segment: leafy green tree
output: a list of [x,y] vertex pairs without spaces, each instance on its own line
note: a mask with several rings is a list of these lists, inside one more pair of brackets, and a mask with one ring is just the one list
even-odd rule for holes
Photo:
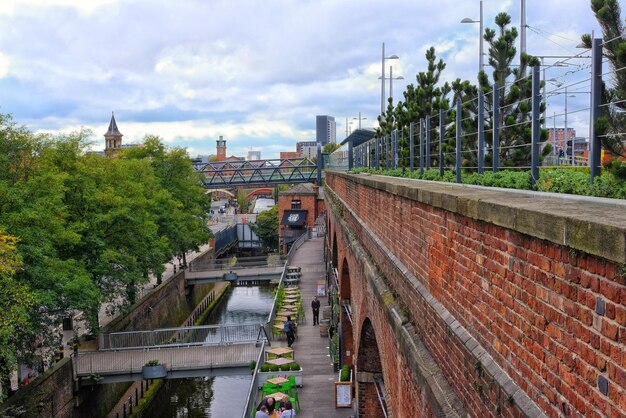
[[[80,236],[65,223],[68,215],[63,197],[67,175],[51,169],[41,161],[55,145],[48,137],[34,135],[25,128],[16,126],[8,115],[0,115],[0,228],[19,239],[16,246],[25,266],[18,270],[13,278],[17,286],[26,286],[33,295],[36,307],[31,313],[32,332],[23,338],[24,347],[35,347],[35,336],[39,335],[51,346],[55,346],[58,337],[52,333],[52,327],[57,325],[68,310],[88,308],[97,302],[97,290],[90,281],[87,273],[78,261],[61,255],[63,249],[73,245],[80,240]],[[27,356],[32,350],[20,352],[21,356]]]
[[261,239],[266,248],[278,249],[279,239],[279,230],[278,209],[278,205],[271,207],[271,209],[264,211],[257,215],[256,224],[251,224],[251,226],[255,232]]
[[[33,325],[30,311],[36,306],[36,298],[27,286],[16,281],[14,275],[22,266],[22,262],[16,250],[17,238],[0,231],[0,308],[3,313],[0,317],[0,384],[8,380],[10,373],[18,367],[18,354],[25,350],[24,342],[32,340],[32,333]],[[0,394],[0,402],[2,402],[6,391],[2,390]]]
[[173,201],[169,201],[164,195],[160,207],[160,217],[159,222],[160,234],[168,237],[170,252],[170,256],[176,254],[184,254],[191,250],[198,250],[199,246],[207,242],[213,236],[207,222],[211,206],[211,196],[202,188],[202,174],[193,169],[190,158],[184,148],[178,148],[166,149],[160,137],[148,135],[144,139],[143,146],[129,149],[124,153],[123,158],[128,159],[145,159],[149,160],[164,189],[168,191]]
[[[612,78],[613,82],[612,86],[608,86],[603,82],[603,103],[614,103],[612,106],[602,106],[600,116],[596,124],[596,132],[601,138],[602,145],[614,155],[626,157],[626,136],[623,129],[626,125],[626,84],[626,71],[616,71],[626,67],[626,33],[621,16],[621,10],[617,0],[591,0],[591,8],[602,29],[604,40],[603,53],[607,58],[613,72]],[[590,49],[592,40],[590,33],[582,36],[583,43]]]

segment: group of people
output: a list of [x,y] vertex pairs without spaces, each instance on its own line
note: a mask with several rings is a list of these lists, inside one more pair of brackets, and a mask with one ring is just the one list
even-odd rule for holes
[[[290,348],[295,340],[295,326],[292,321],[290,316],[287,316],[286,320],[283,327],[283,331],[285,332],[287,339],[287,344]],[[319,325],[319,311],[321,303],[315,295],[311,303],[313,315],[313,325]]]
[[292,404],[289,400],[286,395],[279,403],[272,397],[267,397],[263,399],[257,409],[256,413],[255,418],[268,418],[272,417],[279,418],[295,418],[296,414]]
[[[283,398],[278,404],[275,399],[271,397],[268,397],[263,399],[259,406],[258,406],[255,418],[268,418],[272,417],[289,418],[294,418],[296,415],[291,403],[287,397]],[[290,316],[287,316],[283,330],[287,337],[287,344],[290,348],[295,340],[295,326]],[[311,305],[313,316],[313,325],[319,325],[319,312],[321,303],[315,295],[311,303]]]

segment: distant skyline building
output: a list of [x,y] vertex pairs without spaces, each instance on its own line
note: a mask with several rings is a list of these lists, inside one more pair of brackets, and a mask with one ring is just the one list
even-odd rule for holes
[[334,116],[322,115],[316,115],[316,141],[323,146],[329,143],[336,143],[336,124]]
[[301,141],[296,144],[296,150],[301,156],[306,157],[310,159],[317,156],[317,149],[318,141]]
[[261,159],[261,151],[259,151],[249,150],[247,156],[246,160],[250,161],[259,160]]

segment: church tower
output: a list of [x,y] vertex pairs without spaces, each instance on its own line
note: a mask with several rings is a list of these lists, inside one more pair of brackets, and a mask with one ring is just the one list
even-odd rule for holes
[[226,158],[226,140],[223,139],[223,136],[219,136],[219,138],[217,141],[217,152],[216,161],[224,161]]
[[108,129],[108,131],[104,134],[105,140],[105,155],[116,155],[118,151],[122,149],[122,138],[123,136],[119,130],[116,123],[113,112]]

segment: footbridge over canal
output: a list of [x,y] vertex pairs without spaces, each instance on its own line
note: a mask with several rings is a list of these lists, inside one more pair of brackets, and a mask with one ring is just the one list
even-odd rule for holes
[[187,285],[192,285],[227,281],[237,284],[256,284],[261,281],[279,280],[284,272],[287,261],[287,256],[267,256],[265,257],[242,257],[226,258],[197,263],[192,263],[185,271],[185,278]]
[[[257,360],[268,341],[265,324],[240,324],[236,325],[181,327],[141,331],[120,332],[99,335],[99,351],[81,351],[72,355],[75,378],[80,379],[83,384],[110,383],[159,377],[168,378],[182,378],[202,376],[231,375],[248,374],[250,361]],[[159,364],[152,369],[144,369],[148,364]]]
[[333,171],[327,171],[325,194],[328,211],[327,250],[332,272],[336,268],[340,317],[340,361],[354,365],[359,416],[383,416],[381,408],[396,417],[474,416],[489,417],[626,416],[626,201],[509,190]]

